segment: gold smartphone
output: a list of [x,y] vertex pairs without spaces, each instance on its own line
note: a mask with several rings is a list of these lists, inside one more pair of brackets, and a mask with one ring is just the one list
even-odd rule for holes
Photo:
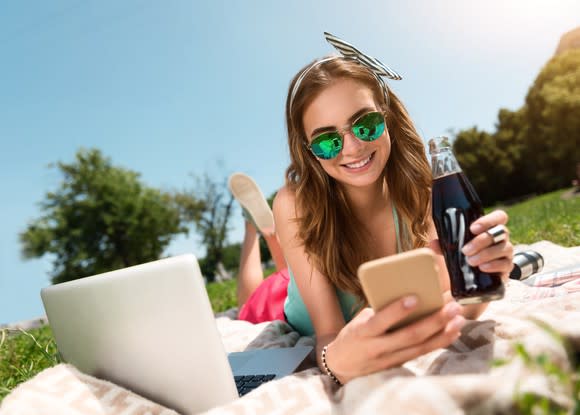
[[417,308],[408,316],[391,327],[389,331],[399,328],[415,321],[441,308],[444,304],[438,273],[438,268],[433,251],[427,248],[421,248],[398,254],[362,263],[357,271],[362,287],[370,306],[376,311],[404,296],[412,294],[416,295],[418,299]]

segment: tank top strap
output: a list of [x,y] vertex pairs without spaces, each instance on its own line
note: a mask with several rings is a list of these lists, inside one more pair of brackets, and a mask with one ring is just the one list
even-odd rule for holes
[[400,232],[400,225],[397,211],[395,207],[394,203],[391,202],[392,206],[392,210],[393,218],[395,226],[396,237],[397,253],[401,253],[402,251]]

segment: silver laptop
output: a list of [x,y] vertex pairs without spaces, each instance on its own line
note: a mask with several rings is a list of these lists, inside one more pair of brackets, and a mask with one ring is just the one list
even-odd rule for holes
[[41,290],[41,296],[61,357],[85,373],[114,382],[150,399],[185,414],[191,414],[230,402],[239,396],[234,377],[267,374],[274,374],[276,378],[292,373],[305,359],[313,348],[307,347],[257,350],[230,354],[229,361],[221,340],[196,258],[192,255],[182,255],[51,286]]

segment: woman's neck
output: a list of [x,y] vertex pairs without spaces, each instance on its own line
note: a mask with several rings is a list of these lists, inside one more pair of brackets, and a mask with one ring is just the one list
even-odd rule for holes
[[360,219],[367,217],[374,212],[381,211],[385,211],[390,203],[390,196],[388,187],[385,180],[378,180],[377,182],[366,187],[349,187],[344,190],[349,203],[355,215]]

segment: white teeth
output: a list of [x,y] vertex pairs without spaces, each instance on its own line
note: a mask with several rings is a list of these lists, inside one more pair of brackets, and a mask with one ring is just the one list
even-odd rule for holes
[[366,165],[370,160],[372,155],[371,155],[366,159],[356,163],[346,164],[345,165],[346,167],[351,168],[360,168]]

